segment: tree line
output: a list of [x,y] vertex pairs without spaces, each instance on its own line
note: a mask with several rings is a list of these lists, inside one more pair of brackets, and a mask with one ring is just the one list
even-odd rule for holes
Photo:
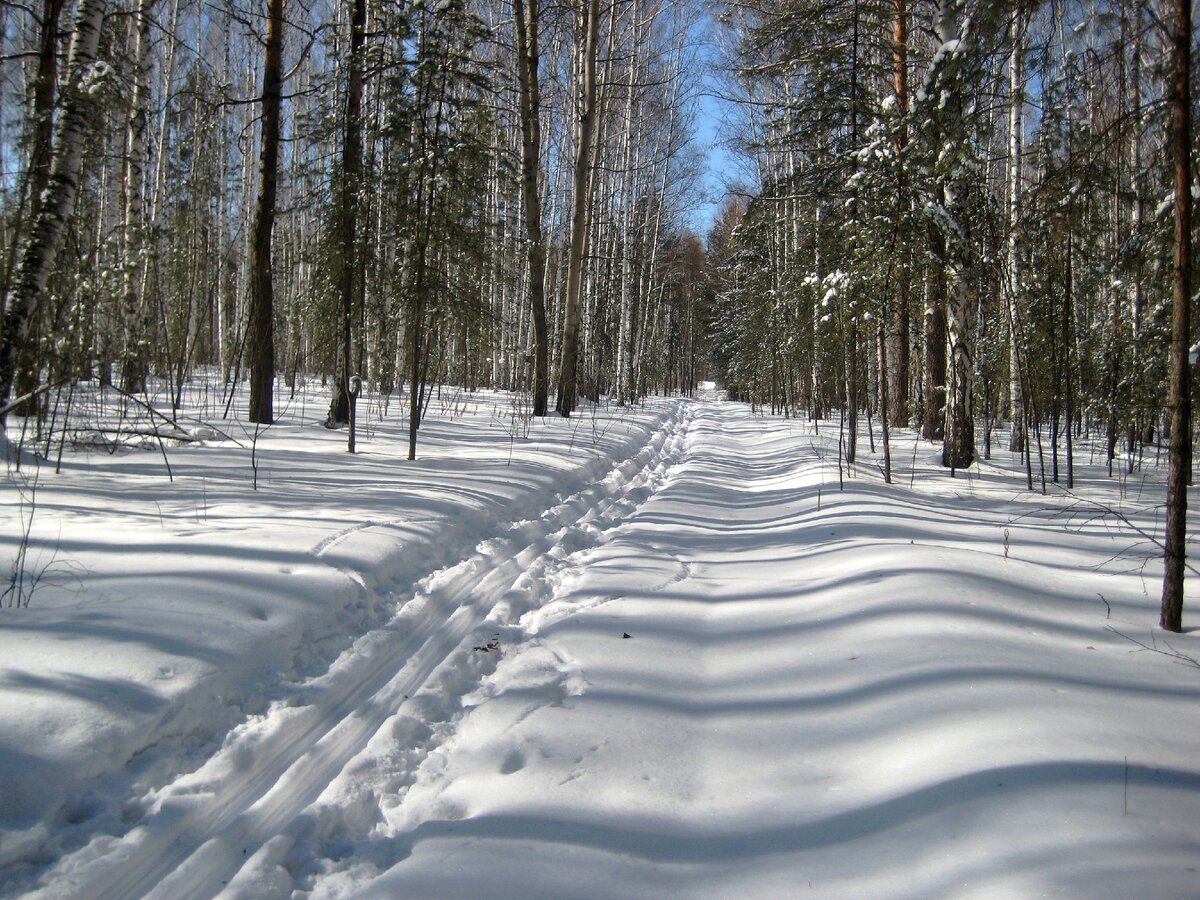
[[741,112],[736,129],[748,170],[746,188],[730,197],[709,238],[709,267],[714,306],[714,362],[728,388],[744,399],[792,414],[844,416],[844,458],[855,461],[860,415],[878,416],[889,480],[888,428],[912,424],[943,446],[942,463],[953,471],[991,454],[1001,425],[1011,450],[1023,452],[1029,489],[1048,479],[1073,487],[1075,442],[1085,435],[1102,443],[1110,475],[1169,444],[1170,461],[1163,626],[1180,630],[1186,493],[1191,467],[1191,266],[1193,169],[1190,3],[1143,0],[791,0],[732,0],[722,8],[723,90]]
[[690,390],[707,366],[701,332],[703,244],[686,226],[700,174],[692,136],[697,77],[696,6],[631,0],[550,5],[534,0],[266,0],[40,0],[0,7],[0,191],[4,327],[0,339],[0,389],[5,411],[44,425],[54,391],[82,379],[137,397],[152,379],[179,405],[183,386],[198,369],[217,370],[226,386],[249,378],[249,421],[270,424],[278,402],[301,378],[317,374],[329,381],[329,426],[352,425],[359,391],[408,392],[412,456],[431,384],[443,382],[526,391],[538,416],[546,413],[552,384],[564,416],[583,398],[632,402],[654,390]]
[[[406,394],[411,459],[432,385],[447,383],[521,391],[534,415],[571,415],[582,400],[631,403],[655,391],[686,393],[713,376],[734,396],[785,414],[840,419],[844,461],[855,464],[863,414],[881,428],[885,478],[891,480],[889,428],[917,425],[953,473],[1003,440],[1023,457],[1027,486],[1073,482],[1076,441],[1100,441],[1111,474],[1168,445],[1170,464],[1163,626],[1179,630],[1191,446],[1192,26],[1188,0],[730,0],[708,7],[685,0],[265,0],[34,0],[0,6],[0,284],[6,302],[0,341],[0,423],[13,413],[41,433],[65,389],[86,382],[131,398],[164,388],[174,409],[196,371],[216,372],[227,390],[248,379],[250,421],[271,424],[279,401],[308,376],[326,380],[329,427],[346,427],[351,452],[360,393]],[[731,191],[704,242],[686,227],[702,175],[692,136],[705,69],[716,64],[746,178]]]

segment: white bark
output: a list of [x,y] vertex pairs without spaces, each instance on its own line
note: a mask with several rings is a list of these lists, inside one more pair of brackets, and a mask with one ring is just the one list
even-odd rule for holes
[[1020,348],[1020,322],[1018,302],[1021,280],[1018,227],[1021,201],[1021,173],[1023,85],[1022,75],[1023,29],[1019,16],[1013,27],[1013,44],[1010,60],[1008,227],[1009,282],[1008,286],[1010,379],[1010,415],[1012,424],[1010,451],[1024,450],[1024,408]]
[[[24,247],[13,290],[5,309],[3,336],[0,340],[0,401],[7,398],[13,384],[16,349],[28,339],[29,329],[43,300],[47,281],[63,242],[77,193],[85,134],[92,123],[92,114],[107,67],[96,60],[106,0],[80,0],[70,49],[67,79],[62,91],[61,124],[55,136],[49,183],[44,192],[40,209]],[[0,415],[0,428],[5,419]]]

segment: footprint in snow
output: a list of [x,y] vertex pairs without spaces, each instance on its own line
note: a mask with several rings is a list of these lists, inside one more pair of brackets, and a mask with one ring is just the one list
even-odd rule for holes
[[526,764],[526,760],[523,752],[519,748],[515,748],[506,755],[499,769],[500,774],[507,775],[512,774],[524,768]]

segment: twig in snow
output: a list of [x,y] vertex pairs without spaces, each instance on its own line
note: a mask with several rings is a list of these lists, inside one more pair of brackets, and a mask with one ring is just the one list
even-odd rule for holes
[[[177,432],[179,427],[177,421],[155,409],[150,403],[126,391],[115,385],[110,385],[110,389],[141,407],[153,417],[157,418],[169,425]],[[210,429],[222,439],[231,441],[239,447],[243,446],[239,441],[228,433],[201,419],[193,419],[200,424]],[[185,440],[172,434],[162,434],[161,436],[176,440]]]
[[[1062,490],[1063,494],[1082,506],[1092,506],[1097,510],[1096,514],[1084,520],[1079,526],[1079,529],[1093,522],[1102,521],[1107,517],[1112,517],[1142,538],[1144,542],[1150,543],[1160,551],[1165,553],[1165,547],[1162,541],[1152,533],[1146,531],[1135,524],[1121,511],[1100,501],[1082,497],[1068,490]],[[1194,575],[1200,575],[1200,570],[1185,560],[1185,567]]]
[[1132,653],[1147,651],[1159,654],[1168,657],[1178,664],[1191,668],[1200,669],[1200,660],[1190,656],[1177,650],[1165,639],[1161,642],[1166,649],[1159,648],[1159,643],[1152,631],[1150,635],[1150,644],[1146,643],[1123,633],[1111,625],[1107,625],[1106,630],[1136,645],[1139,649],[1128,651]]
[[1129,769],[1128,756],[1124,756],[1124,811],[1123,815],[1128,816],[1128,799],[1129,777]]
[[[37,510],[37,492],[40,475],[40,462],[35,454],[35,471],[32,478],[9,472],[20,499],[21,531],[15,556],[12,563],[7,585],[0,595],[0,607],[17,608],[28,608],[35,592],[44,581],[63,576],[74,579],[82,569],[78,564],[60,559],[60,544],[56,543],[48,561],[42,562],[41,558],[31,559],[29,554],[34,521]],[[18,478],[22,478],[24,483],[19,483]]]

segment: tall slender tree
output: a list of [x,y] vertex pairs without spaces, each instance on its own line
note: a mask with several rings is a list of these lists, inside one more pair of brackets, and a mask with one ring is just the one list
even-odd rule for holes
[[[339,336],[333,398],[327,424],[353,424],[357,394],[350,388],[354,365],[354,332],[355,310],[360,304],[363,275],[359,250],[359,228],[363,159],[363,61],[366,21],[366,0],[350,0],[349,50],[346,60],[346,91],[342,139],[342,160],[337,211],[339,230],[339,291],[340,303]],[[354,453],[353,427],[348,437],[348,449]]]
[[544,416],[548,413],[549,370],[549,339],[545,299],[546,253],[542,227],[542,207],[539,186],[541,167],[541,95],[539,77],[539,29],[538,0],[512,0],[515,20],[514,37],[516,47],[521,135],[521,178],[523,210],[527,243],[528,287],[533,328],[533,415]]
[[578,70],[572,198],[559,384],[556,408],[561,415],[569,416],[577,403],[580,311],[590,224],[591,193],[597,109],[597,90],[596,69],[600,38],[599,25],[600,14],[599,0],[580,0],[579,14]]
[[122,185],[124,193],[122,239],[123,270],[122,275],[122,308],[125,344],[122,376],[123,390],[133,393],[143,390],[146,382],[148,338],[142,293],[140,258],[145,248],[144,197],[143,185],[148,124],[150,46],[153,0],[138,0],[133,26],[132,88],[127,119]]
[[[910,281],[909,272],[911,257],[907,240],[900,252],[904,255],[896,280],[895,296],[892,303],[886,355],[880,359],[886,364],[889,381],[887,386],[888,410],[884,414],[890,417],[890,424],[898,427],[907,424],[909,418],[910,322]],[[897,224],[906,213],[910,201],[905,171],[905,159],[908,142],[909,91],[908,86],[908,48],[909,36],[907,0],[893,0],[892,55],[892,90],[897,119],[894,141],[895,165],[895,216]]]
[[273,404],[273,386],[275,373],[274,286],[272,267],[272,241],[276,211],[281,125],[282,48],[284,21],[284,0],[268,0],[261,101],[259,173],[258,195],[253,224],[250,264],[250,296],[246,342],[250,375],[249,420],[254,423],[270,424],[274,421]]
[[1174,220],[1173,299],[1168,406],[1170,413],[1170,454],[1168,480],[1164,573],[1160,624],[1166,631],[1182,631],[1186,542],[1187,490],[1191,470],[1190,321],[1190,306],[1192,302],[1192,174],[1191,73],[1192,21],[1190,0],[1175,0],[1172,42],[1172,76],[1170,89],[1172,154],[1174,166]]
[[106,6],[105,0],[80,0],[77,7],[66,81],[61,90],[60,123],[55,134],[48,178],[37,213],[23,248],[13,287],[7,299],[0,342],[0,430],[5,427],[8,408],[7,401],[13,387],[18,351],[29,340],[31,327],[43,302],[46,284],[64,240],[78,190],[84,139],[93,122],[99,95],[99,80],[107,75],[109,67],[98,60],[99,39]]
[[1021,286],[1020,229],[1021,205],[1021,172],[1024,89],[1022,68],[1024,36],[1024,17],[1020,10],[1013,16],[1009,67],[1009,134],[1007,216],[1008,283],[1005,294],[1008,314],[1010,416],[1012,424],[1009,447],[1013,451],[1025,450],[1024,430],[1025,422],[1021,365],[1021,338],[1019,300]]

